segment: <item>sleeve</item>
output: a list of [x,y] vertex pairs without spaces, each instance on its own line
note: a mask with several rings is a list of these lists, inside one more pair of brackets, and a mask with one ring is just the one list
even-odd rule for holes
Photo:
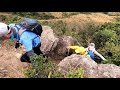
[[102,60],[106,60],[101,54],[96,51],[94,51],[94,55],[95,54],[101,58]]
[[74,49],[74,50],[79,48],[79,46],[68,46],[68,49]]

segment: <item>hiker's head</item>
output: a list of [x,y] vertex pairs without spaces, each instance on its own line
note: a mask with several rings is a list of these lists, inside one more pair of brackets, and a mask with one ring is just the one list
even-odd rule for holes
[[95,44],[93,43],[91,43],[87,46],[90,46],[95,47]]
[[8,25],[4,23],[0,23],[0,37],[3,37],[5,39],[9,39],[11,37],[11,33],[12,33],[9,26]]

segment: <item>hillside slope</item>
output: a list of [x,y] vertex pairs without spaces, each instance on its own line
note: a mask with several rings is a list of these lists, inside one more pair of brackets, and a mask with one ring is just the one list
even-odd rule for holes
[[16,58],[18,57],[14,56],[18,53],[22,53],[23,49],[19,48],[21,49],[16,50],[13,46],[7,45],[8,43],[5,45],[0,46],[0,78],[24,78],[25,77],[24,72],[25,68],[29,66],[27,65],[29,64],[20,62],[20,60]]
[[[24,73],[24,69],[25,69],[30,65],[27,63],[20,62],[20,60],[15,56],[17,52],[18,53],[22,53],[23,51],[23,49],[21,48],[17,50],[12,46],[8,44],[10,43],[6,43],[5,45],[1,45],[0,48],[0,78],[23,78],[25,77]],[[115,20],[115,16],[109,16],[105,14],[98,13],[95,13],[91,14],[81,14],[70,16],[69,18],[57,19],[43,20],[39,20],[40,22],[49,22],[53,24],[59,21],[62,21],[67,24],[68,29],[72,30],[72,28],[75,28],[77,32],[78,29],[79,30],[83,30],[86,26],[89,23],[93,23],[97,25],[98,24],[103,24],[107,22],[111,22]],[[3,13],[4,14],[0,14],[1,15],[10,17],[12,16],[11,14],[7,14]],[[62,17],[61,15],[58,17]],[[46,24],[49,25],[48,23]],[[55,27],[57,27],[56,25]]]

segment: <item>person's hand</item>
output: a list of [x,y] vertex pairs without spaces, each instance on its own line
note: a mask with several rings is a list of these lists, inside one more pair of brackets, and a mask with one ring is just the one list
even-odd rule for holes
[[15,47],[16,49],[19,48],[20,45],[19,42],[16,42]]
[[105,59],[106,60],[104,60],[100,63],[107,64],[109,61]]
[[109,61],[103,57],[103,61],[106,61],[104,62]]
[[17,53],[15,56],[19,59],[22,55],[23,54]]

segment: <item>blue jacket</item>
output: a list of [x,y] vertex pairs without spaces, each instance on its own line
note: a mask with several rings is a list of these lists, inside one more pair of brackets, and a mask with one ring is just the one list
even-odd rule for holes
[[31,51],[34,47],[38,46],[41,42],[41,38],[39,36],[32,32],[26,31],[25,30],[19,38],[18,32],[18,28],[15,27],[15,24],[10,24],[8,25],[16,31],[16,35],[15,33],[12,34],[11,39],[12,41],[15,37],[16,39],[19,43],[23,44],[26,50],[26,52],[27,52]]

